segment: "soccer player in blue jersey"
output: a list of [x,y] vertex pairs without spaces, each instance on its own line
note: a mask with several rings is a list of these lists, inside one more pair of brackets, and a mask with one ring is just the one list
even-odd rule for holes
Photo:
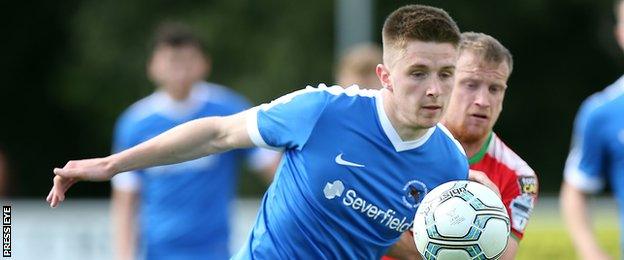
[[284,150],[284,154],[274,180],[264,197],[254,226],[245,245],[234,258],[241,259],[379,259],[404,231],[408,230],[421,199],[429,190],[447,181],[468,178],[468,162],[460,145],[439,122],[449,98],[460,36],[458,27],[444,10],[427,6],[409,5],[396,10],[386,19],[383,29],[383,63],[375,69],[385,89],[379,90],[361,90],[356,86],[348,88],[320,85],[291,93],[272,102],[232,116],[203,118],[181,125],[137,146],[107,157],[68,162],[62,169],[55,169],[54,185],[47,199],[54,208],[64,199],[66,190],[78,180],[107,180],[117,173],[158,165],[175,163],[237,148],[259,146]]
[[[270,166],[277,158],[265,149],[236,150],[183,163],[121,173],[112,179],[113,192],[112,199],[112,218],[114,222],[114,242],[117,259],[226,259],[230,256],[228,243],[230,230],[229,221],[231,209],[230,205],[234,196],[239,162],[245,155],[252,163],[252,167],[270,172]],[[160,26],[156,32],[148,68],[150,78],[158,88],[156,92],[135,103],[120,116],[115,130],[114,151],[119,152],[127,149],[182,123],[202,117],[231,115],[249,108],[249,104],[242,96],[223,86],[202,81],[207,75],[211,63],[204,53],[201,41],[185,25],[177,23],[165,23]]]
[[[624,227],[624,76],[599,93],[594,94],[585,100],[578,111],[574,126],[572,145],[564,170],[564,179],[560,194],[560,201],[564,219],[580,258],[585,259],[611,259],[600,247],[591,226],[586,195],[600,191],[605,185],[607,181],[618,202],[620,219],[620,227]],[[615,32],[620,47],[624,49],[624,0],[617,0],[615,6],[615,10],[617,21]]]

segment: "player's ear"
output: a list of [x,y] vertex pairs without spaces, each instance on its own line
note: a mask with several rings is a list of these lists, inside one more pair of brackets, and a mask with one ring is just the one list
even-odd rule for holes
[[375,71],[383,87],[391,91],[393,91],[392,83],[391,82],[390,77],[390,73],[387,67],[383,64],[378,64]]

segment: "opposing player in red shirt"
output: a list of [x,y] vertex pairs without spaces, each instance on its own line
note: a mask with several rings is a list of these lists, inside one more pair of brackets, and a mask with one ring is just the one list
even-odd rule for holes
[[[455,71],[455,84],[448,107],[442,122],[461,143],[469,159],[470,169],[484,172],[498,187],[503,201],[506,206],[511,222],[511,236],[508,240],[508,246],[501,259],[514,259],[518,248],[519,242],[522,238],[538,194],[538,181],[534,171],[493,132],[493,128],[502,109],[502,105],[507,87],[507,82],[512,70],[513,61],[510,52],[493,37],[480,33],[468,32],[463,33],[459,48],[460,52]],[[418,259],[419,255],[412,250],[416,250],[411,235],[406,232],[398,243],[402,250],[389,252],[393,256],[403,259]]]

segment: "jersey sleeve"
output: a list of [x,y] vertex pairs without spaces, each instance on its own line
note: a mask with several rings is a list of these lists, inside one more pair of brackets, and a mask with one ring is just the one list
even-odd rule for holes
[[592,104],[585,104],[579,112],[575,121],[572,144],[572,147],[566,162],[564,173],[564,180],[569,184],[585,192],[593,193],[597,192],[603,188],[605,183],[604,168],[604,150],[605,144],[603,139],[602,128],[603,122],[601,122],[600,115]]
[[[113,153],[117,153],[132,147],[137,144],[134,134],[133,125],[127,117],[122,116],[116,124],[113,136]],[[125,191],[137,191],[140,187],[140,179],[137,172],[131,170],[130,172],[126,172],[115,175],[111,180],[111,184],[114,189]]]
[[329,103],[334,92],[341,91],[339,86],[327,87],[321,84],[318,88],[308,87],[302,90],[296,91],[281,97],[268,104],[261,105],[252,109],[252,115],[247,120],[247,130],[250,137],[254,144],[258,146],[276,150],[283,149],[301,149],[307,141],[318,120]]
[[530,172],[519,175],[514,174],[515,178],[509,178],[504,187],[501,187],[501,194],[503,202],[507,208],[511,223],[511,231],[512,237],[519,241],[523,238],[526,228],[537,199],[539,188],[537,176],[536,176],[531,169]]

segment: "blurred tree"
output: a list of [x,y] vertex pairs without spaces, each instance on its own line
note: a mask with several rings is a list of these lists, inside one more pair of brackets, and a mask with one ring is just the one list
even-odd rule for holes
[[[19,187],[11,187],[15,195],[44,196],[50,187],[51,167],[60,166],[68,159],[107,155],[109,151],[114,119],[125,107],[154,90],[144,74],[149,38],[155,25],[164,20],[178,20],[191,24],[207,43],[207,51],[212,54],[214,68],[209,80],[231,86],[249,97],[252,102],[261,103],[309,84],[315,85],[320,82],[332,83],[334,1],[241,0],[221,1],[166,1],[76,0],[59,3],[13,3],[0,11],[6,22],[2,46],[5,51],[0,63],[3,82],[0,93],[0,143],[4,143]],[[573,117],[582,99],[593,92],[601,89],[621,75],[624,70],[624,60],[612,36],[613,21],[610,1],[570,0],[500,2],[491,0],[457,1],[440,1],[429,0],[418,2],[444,8],[453,16],[463,31],[483,31],[496,37],[513,52],[516,63],[503,113],[496,128],[503,138],[536,169],[541,178],[543,191],[558,191],[562,168],[569,145],[569,138]],[[386,15],[396,8],[413,1],[376,1],[375,31],[379,31]],[[106,194],[108,183],[81,185],[73,193],[94,196]],[[263,187],[245,184],[244,191],[259,192]],[[249,184],[255,180],[245,179]]]
[[73,13],[77,5],[76,1],[65,1],[61,3],[44,2],[34,3],[21,1],[5,3],[0,11],[3,22],[3,35],[0,43],[3,53],[0,62],[0,77],[2,81],[0,87],[0,141],[11,166],[11,177],[8,185],[12,195],[26,195],[44,197],[51,183],[51,169],[70,155],[76,156],[80,155],[69,151],[80,151],[81,145],[73,141],[72,131],[79,132],[83,130],[77,114],[64,109],[50,98],[52,90],[50,80],[60,73],[61,62],[64,57],[69,33],[66,18]]

